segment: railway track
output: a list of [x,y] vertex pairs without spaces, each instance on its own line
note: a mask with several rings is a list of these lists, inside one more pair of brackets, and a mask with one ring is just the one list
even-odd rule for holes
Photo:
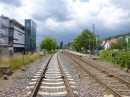
[[74,82],[72,77],[69,73],[64,67],[61,63],[58,57],[58,53],[56,53],[50,57],[45,63],[46,64],[43,64],[41,68],[35,75],[32,79],[28,86],[26,88],[27,92],[28,90],[27,94],[24,95],[24,97],[45,97],[43,96],[48,97],[52,96],[55,97],[53,96],[60,97],[76,97],[77,96],[77,92],[75,90],[75,82]]
[[108,95],[112,94],[113,96],[118,97],[130,97],[130,83],[122,79],[121,79],[118,77],[117,76],[105,71],[106,70],[103,70],[100,68],[93,65],[89,63],[85,60],[84,60],[78,56],[75,55],[71,53],[71,54],[67,52],[65,52],[69,57],[73,59],[73,61],[77,63],[80,67],[86,71],[89,76],[92,76],[90,77],[94,79],[91,81],[95,81],[99,83],[97,86],[98,87],[100,87],[102,84],[102,90],[108,93]]

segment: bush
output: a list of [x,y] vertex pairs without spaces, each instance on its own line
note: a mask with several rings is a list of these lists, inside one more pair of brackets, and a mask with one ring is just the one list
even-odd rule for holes
[[130,69],[130,51],[125,52],[127,51],[122,52],[120,51],[116,52],[109,50],[104,50],[102,51],[101,52],[100,59],[104,61],[110,62],[113,63],[114,61],[114,57],[112,57],[112,54],[115,54],[115,58],[117,66],[122,67],[120,68],[125,68]]

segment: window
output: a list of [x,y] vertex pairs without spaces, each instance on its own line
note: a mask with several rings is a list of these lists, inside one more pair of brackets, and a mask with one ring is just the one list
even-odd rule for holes
[[13,29],[9,29],[9,35],[13,36]]
[[18,34],[22,36],[22,34],[20,33]]
[[26,26],[29,27],[30,25],[30,21],[26,21]]
[[1,33],[1,38],[5,35]]
[[14,40],[18,41],[19,40],[15,38],[12,40]]
[[14,43],[13,42],[13,37],[9,37],[8,42],[10,44]]

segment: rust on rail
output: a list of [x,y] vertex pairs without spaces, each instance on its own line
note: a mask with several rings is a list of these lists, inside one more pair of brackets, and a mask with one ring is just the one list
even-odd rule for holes
[[63,69],[59,60],[59,58],[57,54],[58,64],[60,68],[61,74],[65,84],[66,84],[67,89],[69,93],[70,97],[74,97],[74,94],[72,89],[69,83],[70,82],[68,82]]
[[39,77],[37,82],[32,92],[30,97],[36,97],[37,93],[43,78],[45,77],[45,73],[47,69],[49,63],[51,59],[54,54],[49,58],[49,61],[48,59],[47,63],[44,68],[41,74],[40,73],[40,77]]
[[[90,72],[88,70],[86,66],[87,65],[82,64],[82,65],[71,57],[70,55],[70,53],[66,53],[69,57],[81,67],[85,69],[86,72],[96,80],[102,85],[106,88],[114,95],[117,97],[121,97],[121,95],[119,94],[107,85],[98,78],[93,74]],[[71,54],[71,55],[75,55],[74,54]],[[79,56],[78,59],[80,59]],[[75,56],[75,57],[76,57],[77,56]]]

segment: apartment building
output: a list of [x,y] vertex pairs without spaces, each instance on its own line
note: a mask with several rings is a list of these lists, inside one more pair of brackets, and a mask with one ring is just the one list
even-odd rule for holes
[[6,23],[3,19],[1,15],[0,18],[0,44],[5,44],[5,41],[4,37],[1,37],[5,35],[5,30],[2,29],[2,26],[6,26]]
[[[7,53],[5,52],[10,52],[9,54],[13,53],[20,52],[24,51],[25,47],[25,27],[17,21],[14,19],[10,19],[7,17],[3,15],[1,16],[0,17],[0,49],[1,55],[3,55]],[[5,49],[5,46],[7,50],[10,50],[8,51],[2,50]]]
[[0,17],[0,55],[11,55],[15,53],[20,52],[32,51],[32,52],[36,51],[36,32],[37,24],[31,19],[25,19],[25,26],[24,26],[20,23],[14,19],[10,19],[9,17],[3,15],[1,16]]
[[15,20],[14,19],[10,19],[10,24],[9,35],[12,36],[13,40],[12,42],[11,39],[9,41],[10,43],[13,42],[12,45],[13,43],[14,53],[16,52],[20,52],[24,51],[25,47],[25,29],[24,31],[25,27],[24,26]]

